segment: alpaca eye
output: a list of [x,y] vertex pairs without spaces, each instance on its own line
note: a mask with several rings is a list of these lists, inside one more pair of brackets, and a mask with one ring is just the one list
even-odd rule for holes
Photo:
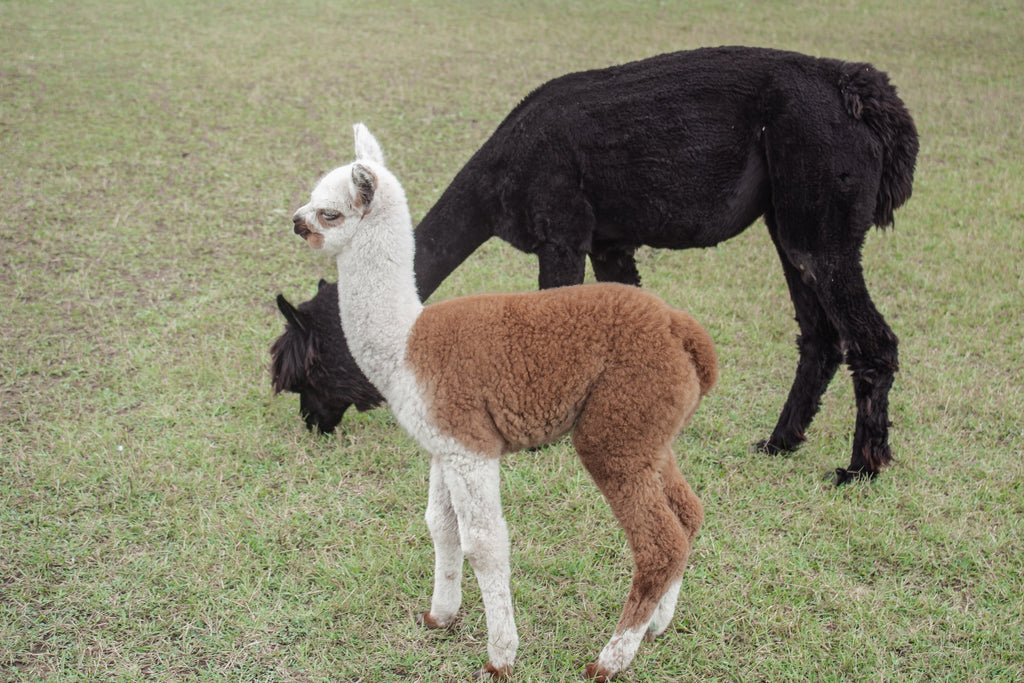
[[321,212],[321,216],[324,220],[329,221],[334,221],[338,219],[342,215],[338,212],[326,210]]

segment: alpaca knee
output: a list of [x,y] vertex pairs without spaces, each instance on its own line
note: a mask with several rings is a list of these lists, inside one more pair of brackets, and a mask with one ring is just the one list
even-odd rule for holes
[[846,361],[856,382],[858,376],[869,383],[879,376],[892,376],[899,370],[898,347],[898,339],[886,323],[881,322],[878,330],[872,336],[846,342]]
[[461,551],[480,581],[487,580],[503,580],[507,582],[510,576],[510,559],[507,527],[503,524],[485,534],[465,534],[462,540]]
[[701,501],[693,494],[684,513],[680,518],[686,532],[690,546],[694,543],[704,520],[704,510]]

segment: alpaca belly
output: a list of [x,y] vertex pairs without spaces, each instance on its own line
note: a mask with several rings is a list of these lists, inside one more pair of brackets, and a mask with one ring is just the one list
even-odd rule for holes
[[584,405],[586,396],[585,392],[579,392],[575,400],[564,400],[557,402],[549,402],[539,401],[540,405],[529,403],[530,399],[539,397],[526,395],[524,400],[515,401],[513,405],[503,405],[489,412],[495,428],[504,441],[504,452],[511,452],[541,446],[556,441],[571,431]]
[[[735,147],[746,152],[720,150],[708,154],[702,165],[715,170],[719,183],[709,184],[680,180],[678,185],[662,188],[650,196],[642,206],[627,205],[596,212],[595,242],[623,242],[634,247],[644,245],[656,248],[685,249],[710,247],[739,235],[766,211],[770,203],[770,185],[762,144],[754,132],[742,139],[730,140],[722,148]],[[689,174],[702,179],[704,174],[678,167],[674,172],[682,178]]]
[[585,392],[580,392],[578,399],[555,403],[545,401],[536,395],[525,394],[513,400],[495,400],[494,396],[462,400],[458,397],[432,398],[427,419],[437,431],[437,438],[453,441],[482,456],[495,457],[502,454],[544,445],[555,441],[571,431],[585,402]]

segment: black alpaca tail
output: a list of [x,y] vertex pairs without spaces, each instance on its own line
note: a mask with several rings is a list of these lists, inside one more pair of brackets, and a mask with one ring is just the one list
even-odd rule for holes
[[839,84],[848,113],[868,126],[880,141],[883,152],[883,165],[873,220],[875,225],[882,228],[894,224],[893,212],[911,197],[916,158],[919,148],[918,135],[911,115],[884,73],[867,64],[844,64]]

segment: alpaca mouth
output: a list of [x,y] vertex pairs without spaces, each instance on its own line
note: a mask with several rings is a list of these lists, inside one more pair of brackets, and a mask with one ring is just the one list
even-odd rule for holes
[[314,249],[320,249],[323,247],[324,239],[323,235],[308,228],[303,224],[296,222],[294,229],[295,233],[306,241],[309,246]]
[[323,241],[323,236],[315,232],[310,228],[302,215],[298,213],[293,217],[294,233],[303,239],[314,248],[321,248]]

